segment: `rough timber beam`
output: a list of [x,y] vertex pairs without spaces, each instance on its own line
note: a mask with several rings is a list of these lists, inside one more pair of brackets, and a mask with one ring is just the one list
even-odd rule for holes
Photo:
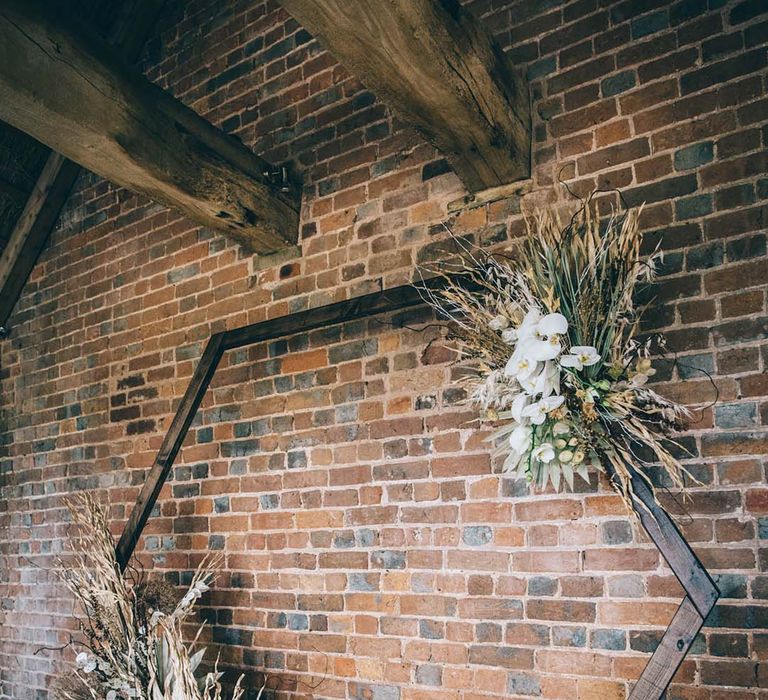
[[460,6],[457,0],[280,0],[281,4],[338,59],[406,123],[415,127],[442,152],[471,193],[529,177],[531,136],[529,98],[527,84],[475,18]]
[[1,0],[0,5],[0,117],[70,159],[113,182],[180,209],[197,222],[226,233],[254,252],[273,252],[295,243],[298,233],[299,196],[293,190],[285,191],[269,177],[270,165],[125,64],[116,51],[92,33],[83,32],[72,12],[55,11],[43,0]]
[[[26,204],[0,256],[0,329],[5,326],[27,280],[55,225],[64,204],[80,171],[80,166],[55,152],[51,152],[32,191],[26,198]],[[139,59],[143,47],[155,24],[165,0],[123,0],[116,15],[108,19],[100,16],[96,21],[100,26],[108,25],[107,40],[120,51],[127,61],[134,63]]]

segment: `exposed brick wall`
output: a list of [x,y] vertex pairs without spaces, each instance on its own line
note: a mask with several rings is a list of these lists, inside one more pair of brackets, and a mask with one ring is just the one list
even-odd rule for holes
[[[534,697],[589,700],[624,698],[679,602],[681,590],[647,538],[629,526],[618,498],[596,477],[575,495],[529,494],[526,485],[494,473],[483,436],[468,424],[448,351],[421,313],[317,331],[230,354],[221,366],[140,546],[145,565],[183,579],[209,548],[225,553],[225,570],[204,606],[227,666],[268,672],[281,697],[429,700]],[[71,604],[48,572],[66,531],[62,495],[97,488],[109,502],[117,534],[210,333],[409,281],[417,262],[445,256],[446,204],[463,190],[433,149],[409,131],[271,1],[171,3],[144,55],[147,75],[274,162],[286,162],[305,182],[300,258],[266,261],[243,256],[236,246],[169,211],[89,175],[83,176],[11,320],[12,336],[0,344],[2,389],[0,422],[0,698],[42,698],[60,653],[34,650],[68,641]],[[534,93],[534,190],[522,204],[566,197],[551,187],[560,175],[576,193],[620,187],[628,204],[646,203],[642,224],[667,253],[647,328],[665,330],[681,364],[659,363],[662,391],[691,405],[706,406],[713,398],[712,384],[697,368],[712,374],[720,396],[683,439],[694,455],[688,466],[705,485],[691,488],[682,529],[719,582],[725,596],[676,678],[670,697],[692,700],[766,698],[768,689],[768,539],[766,281],[768,101],[765,96],[768,7],[763,0],[648,0],[548,2],[479,0],[469,3],[517,63],[526,65]],[[452,218],[453,229],[485,246],[502,244],[522,231],[519,200],[511,199]],[[600,206],[619,203],[617,193],[607,193]]]

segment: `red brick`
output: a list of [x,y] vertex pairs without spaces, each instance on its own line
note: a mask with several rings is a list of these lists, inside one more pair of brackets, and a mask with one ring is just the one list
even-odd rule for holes
[[577,163],[580,174],[586,174],[594,171],[608,168],[649,155],[649,147],[647,139],[641,138],[626,143],[615,145],[582,157],[578,159]]
[[[287,695],[364,698],[382,690],[409,700],[502,700],[520,677],[545,699],[624,698],[648,660],[644,652],[552,648],[563,627],[615,628],[627,634],[662,631],[684,592],[639,528],[633,544],[603,545],[606,523],[630,517],[603,474],[569,494],[528,492],[495,469],[475,408],[460,405],[453,345],[442,341],[422,308],[261,343],[226,355],[140,543],[145,571],[177,580],[209,550],[221,548],[226,562],[206,602],[206,615],[238,645],[203,640],[228,668],[262,671],[265,661]],[[5,569],[4,598],[0,676],[8,698],[45,698],[57,655],[33,653],[40,645],[59,647],[68,634],[69,610],[46,573],[66,531],[58,499],[86,484],[109,500],[114,535],[118,535],[210,334],[412,281],[416,261],[442,262],[452,251],[440,222],[452,201],[466,194],[442,153],[386,108],[275,3],[209,5],[211,11],[166,16],[141,63],[148,77],[304,183],[299,253],[254,257],[226,238],[88,173],[79,179],[10,319],[10,335],[0,342],[0,521]],[[665,332],[671,356],[658,363],[661,395],[700,407],[682,441],[703,455],[690,458],[692,471],[706,482],[680,493],[658,492],[702,560],[719,574],[748,578],[740,600],[718,607],[715,621],[727,631],[705,630],[702,651],[682,664],[670,693],[688,700],[753,699],[768,677],[744,652],[758,658],[768,652],[763,625],[768,553],[758,526],[766,511],[765,461],[768,418],[764,244],[768,136],[764,71],[744,72],[764,64],[765,19],[744,17],[760,4],[743,0],[713,10],[659,0],[576,1],[560,4],[498,0],[468,3],[517,66],[530,71],[533,115],[532,192],[452,214],[451,227],[489,252],[505,249],[525,228],[522,212],[543,201],[572,202],[557,178],[583,198],[600,189],[619,188],[630,203],[647,202],[641,220],[646,254],[660,245],[666,257],[642,331]],[[720,406],[744,400],[754,406],[751,428],[725,429],[715,421],[714,386],[706,376],[683,377],[684,364],[710,364]],[[711,141],[712,160],[682,173],[673,167],[678,149]],[[611,99],[598,100],[604,78],[623,72],[639,82]],[[690,195],[713,206],[690,223],[674,221]],[[222,457],[221,444],[242,440],[250,455]],[[596,197],[602,215],[621,202],[613,191]],[[670,25],[642,38],[643,24],[660,18]]]

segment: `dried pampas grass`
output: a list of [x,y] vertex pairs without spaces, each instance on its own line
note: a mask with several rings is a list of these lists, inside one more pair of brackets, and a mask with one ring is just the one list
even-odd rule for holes
[[588,467],[606,471],[631,512],[633,499],[633,477],[644,479],[653,491],[651,469],[660,468],[673,486],[682,487],[687,472],[672,452],[670,437],[688,415],[687,409],[663,398],[646,384],[654,372],[650,361],[651,341],[638,339],[639,310],[633,305],[637,290],[655,277],[657,255],[641,256],[642,233],[638,227],[639,208],[601,220],[589,201],[565,221],[555,209],[542,208],[527,218],[527,233],[512,257],[490,254],[455,239],[463,250],[459,261],[423,272],[445,278],[440,292],[423,285],[423,296],[449,323],[450,332],[458,339],[466,371],[461,380],[468,391],[468,400],[481,409],[482,417],[496,427],[491,439],[506,471],[517,473],[540,487],[573,488],[574,475],[588,479]]
[[[78,603],[81,613],[77,619],[85,640],[86,649],[77,654],[75,670],[58,678],[52,691],[58,700],[223,700],[217,661],[212,672],[200,673],[200,665],[206,648],[196,648],[203,624],[190,644],[184,640],[182,625],[193,611],[195,603],[209,587],[220,561],[206,556],[196,571],[188,589],[180,601],[169,584],[159,581],[134,582],[122,573],[115,557],[114,543],[103,510],[91,495],[85,494],[67,503],[76,532],[71,535],[72,555],[68,561],[60,560],[57,573]],[[232,700],[238,700],[243,696],[240,677],[233,691]]]

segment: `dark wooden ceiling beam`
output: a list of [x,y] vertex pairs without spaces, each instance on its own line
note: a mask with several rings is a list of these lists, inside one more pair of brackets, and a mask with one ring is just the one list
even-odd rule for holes
[[[0,330],[4,331],[9,317],[36,262],[47,241],[80,171],[80,166],[57,153],[51,152],[18,220],[0,256]],[[125,0],[120,6],[120,10],[108,24],[107,35],[109,41],[132,63],[138,60],[146,40],[151,33],[165,0]]]
[[454,0],[281,0],[281,4],[347,68],[383,101],[406,123],[415,127],[445,155],[454,170],[471,193],[529,177],[531,135],[528,84],[476,19]]
[[148,80],[139,72],[130,68],[106,42],[83,30],[69,12],[56,12],[43,0],[4,0],[0,5],[0,117],[86,168],[115,183],[182,210],[194,221],[226,233],[254,252],[271,252],[295,244],[298,234],[299,193],[272,180],[270,165]]

